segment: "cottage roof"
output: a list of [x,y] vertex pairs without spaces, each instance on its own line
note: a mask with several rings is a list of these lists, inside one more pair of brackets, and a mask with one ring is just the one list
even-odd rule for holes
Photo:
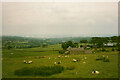
[[84,51],[84,48],[76,48],[68,47],[67,50],[70,51]]

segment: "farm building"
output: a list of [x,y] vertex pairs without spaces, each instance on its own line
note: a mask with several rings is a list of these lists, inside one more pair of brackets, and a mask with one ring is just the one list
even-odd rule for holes
[[108,44],[104,44],[104,46],[111,47],[116,46],[118,44],[116,43],[106,43]]
[[76,48],[68,47],[66,52],[64,53],[67,54],[75,54],[88,53],[92,53],[92,50],[86,50],[83,48]]

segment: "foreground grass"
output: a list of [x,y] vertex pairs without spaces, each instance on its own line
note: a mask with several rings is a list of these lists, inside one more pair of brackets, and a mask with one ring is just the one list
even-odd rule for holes
[[[34,77],[32,76],[19,76],[14,74],[15,71],[18,70],[22,69],[26,67],[29,69],[32,67],[50,66],[54,66],[54,62],[55,62],[61,61],[62,63],[58,65],[65,67],[67,69],[58,74],[54,74],[49,76],[43,76],[39,75],[33,76],[36,78],[47,78],[45,77],[52,78],[117,78],[118,76],[118,52],[114,51],[115,52],[103,52],[88,54],[70,55],[68,56],[70,57],[66,57],[63,55],[64,56],[60,58],[56,57],[61,54],[58,53],[58,50],[61,50],[60,45],[54,45],[46,48],[35,48],[21,49],[7,50],[3,50],[3,66],[2,64],[3,70],[3,78],[17,78],[21,77],[23,78],[27,77],[32,78]],[[98,58],[98,54],[99,56],[104,55],[109,56],[109,62],[105,62],[100,60],[98,61],[95,60]],[[24,59],[28,60],[32,60],[34,62],[31,64],[24,64],[23,61]],[[96,70],[100,72],[100,74],[96,75],[91,74],[91,72],[94,70]],[[35,56],[46,56],[46,58],[44,58],[36,59]],[[80,60],[77,62],[72,62],[72,58],[73,59],[75,58]],[[81,59],[86,56],[88,58],[85,60]],[[31,58],[26,59],[26,57],[28,57],[30,56]],[[54,52],[53,50],[54,47]],[[82,63],[85,62],[87,63]],[[14,54],[11,54],[12,53]]]

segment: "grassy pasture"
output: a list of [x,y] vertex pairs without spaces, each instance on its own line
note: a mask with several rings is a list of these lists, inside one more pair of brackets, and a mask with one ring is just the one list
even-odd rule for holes
[[[58,50],[62,50],[61,45],[59,44],[57,45],[52,45],[45,48],[39,47],[35,48],[19,49],[10,49],[12,50],[3,49],[3,57],[2,68],[3,78],[19,78],[19,77],[23,78],[27,77],[31,78],[35,77],[36,78],[47,78],[45,77],[52,78],[117,78],[118,76],[118,52],[116,51],[110,51],[112,50],[108,48],[106,49],[111,50],[108,52],[103,52],[87,54],[71,55],[67,55],[67,57],[64,56],[60,58],[56,57],[59,56]],[[60,61],[63,63],[57,65],[63,66],[65,69],[65,70],[58,74],[54,74],[49,76],[18,76],[14,74],[16,70],[19,70],[26,67],[30,68],[34,67],[49,66],[54,66],[54,62],[58,62]],[[96,61],[96,60],[98,57],[98,55],[104,55],[109,56],[109,58],[110,62]],[[27,64],[23,63],[23,60],[31,60],[34,62],[31,64]],[[91,72],[94,70],[96,70],[100,72],[100,74],[94,75]],[[44,58],[36,59],[35,56],[46,56],[46,58]],[[73,60],[74,58],[78,59],[78,62],[72,62],[72,58]],[[86,57],[88,58],[83,60],[84,57]],[[25,58],[27,57],[32,57],[30,58]],[[87,63],[82,63],[85,62]]]

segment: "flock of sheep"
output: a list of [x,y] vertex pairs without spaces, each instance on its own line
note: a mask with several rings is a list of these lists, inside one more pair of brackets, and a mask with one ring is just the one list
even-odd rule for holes
[[[33,63],[33,61],[25,60],[24,61],[25,64],[29,64]],[[54,65],[61,64],[63,62],[61,60],[57,62],[54,62]],[[46,56],[36,56],[35,58],[37,59],[42,58],[46,58]],[[97,71],[94,71],[96,70],[92,71],[92,74],[99,74],[101,72]],[[87,56],[83,56],[81,59],[81,60],[86,60],[87,58]],[[79,61],[79,60],[75,58],[70,61],[76,62]],[[68,55],[64,55],[66,56],[58,56],[58,58],[65,57],[71,57]],[[28,58],[33,58],[31,57],[25,57]],[[84,61],[83,64],[87,63]],[[50,57],[47,59],[52,59]],[[56,59],[56,58],[55,57],[55,59]]]
[[[35,56],[36,59],[42,58],[46,58],[46,56]],[[29,63],[30,65],[33,61],[26,60],[28,61],[24,60],[24,63]],[[64,56],[58,56],[58,58],[65,57],[71,57],[67,55]],[[61,61],[57,62],[54,62],[54,65],[58,63],[59,64],[61,64]],[[75,62],[79,61],[76,59],[71,60],[74,62]],[[81,60],[83,60],[87,59],[87,57],[83,57],[85,58]],[[25,57],[26,59],[29,58],[33,58],[31,57]],[[52,59],[50,57],[47,59]],[[85,63],[87,62],[82,62]],[[55,57],[55,59],[56,59],[56,58]]]
[[24,60],[24,63],[29,64],[30,64],[34,61],[30,61],[28,60],[29,61]]

